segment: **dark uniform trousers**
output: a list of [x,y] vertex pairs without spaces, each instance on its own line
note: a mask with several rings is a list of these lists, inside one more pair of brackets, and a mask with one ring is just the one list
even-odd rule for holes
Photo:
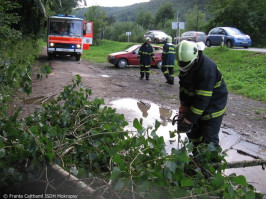
[[145,73],[146,75],[146,79],[149,79],[150,71],[150,65],[146,65],[140,64],[140,72],[141,78],[140,76],[141,79],[144,78]]
[[163,65],[161,71],[162,69],[162,72],[164,75],[167,81],[167,82],[172,83],[174,83],[174,65]]
[[198,120],[194,127],[191,131],[187,133],[187,135],[190,141],[196,146],[201,143],[208,143],[212,142],[216,145],[218,146],[219,144],[219,137],[218,135],[222,121],[223,117],[223,115],[221,116],[207,120]]

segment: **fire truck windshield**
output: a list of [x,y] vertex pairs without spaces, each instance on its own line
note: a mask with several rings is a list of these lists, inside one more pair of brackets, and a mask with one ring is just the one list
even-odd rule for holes
[[81,20],[69,19],[62,19],[57,18],[53,19],[50,19],[49,31],[49,35],[53,35],[68,36],[78,37],[82,37],[82,22]]

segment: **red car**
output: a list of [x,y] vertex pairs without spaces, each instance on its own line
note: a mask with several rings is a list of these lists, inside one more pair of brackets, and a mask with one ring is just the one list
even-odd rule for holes
[[[126,50],[121,52],[117,52],[115,53],[109,54],[108,58],[108,62],[120,68],[123,68],[129,65],[140,65],[140,61],[137,58],[139,49],[141,45],[134,45],[132,46]],[[159,68],[161,68],[162,64],[162,60],[161,58],[163,50],[163,48],[159,46],[154,46],[152,45],[154,51],[155,61],[154,63],[151,59],[151,66],[156,66]]]

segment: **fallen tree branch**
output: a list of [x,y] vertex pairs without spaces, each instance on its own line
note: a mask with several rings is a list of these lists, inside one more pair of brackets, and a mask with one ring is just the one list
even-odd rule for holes
[[[266,160],[266,159],[257,159],[248,161],[247,160],[243,161],[228,162],[226,167],[227,169],[236,168],[242,168],[256,166],[262,165],[262,169],[265,170]],[[221,165],[220,163],[216,163],[213,165],[217,167]]]
[[261,157],[253,155],[242,150],[238,149],[236,149],[237,153],[244,155],[249,156],[255,159],[261,159]]
[[263,166],[266,165],[266,159],[254,159],[256,160],[244,161],[228,162],[227,165],[227,169],[230,168],[240,168],[249,167],[261,165]]
[[54,172],[58,174],[60,176],[65,180],[70,181],[79,189],[83,191],[81,192],[87,194],[91,195],[98,196],[98,198],[104,198],[100,195],[96,194],[96,190],[93,189],[83,182],[79,180],[79,179],[67,172],[59,166],[55,164],[51,165],[50,164],[50,169]]

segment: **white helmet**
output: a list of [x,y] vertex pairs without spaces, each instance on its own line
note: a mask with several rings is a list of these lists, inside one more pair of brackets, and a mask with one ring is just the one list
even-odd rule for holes
[[167,36],[166,39],[167,44],[168,43],[172,43],[172,37],[171,36]]
[[151,43],[151,39],[152,38],[148,37],[144,39],[144,42],[146,42],[150,41]]
[[195,42],[194,42],[183,40],[178,45],[176,49],[176,59],[178,62],[179,69],[184,72],[186,72],[191,69],[192,65],[193,67],[194,62],[198,56],[198,48]]

